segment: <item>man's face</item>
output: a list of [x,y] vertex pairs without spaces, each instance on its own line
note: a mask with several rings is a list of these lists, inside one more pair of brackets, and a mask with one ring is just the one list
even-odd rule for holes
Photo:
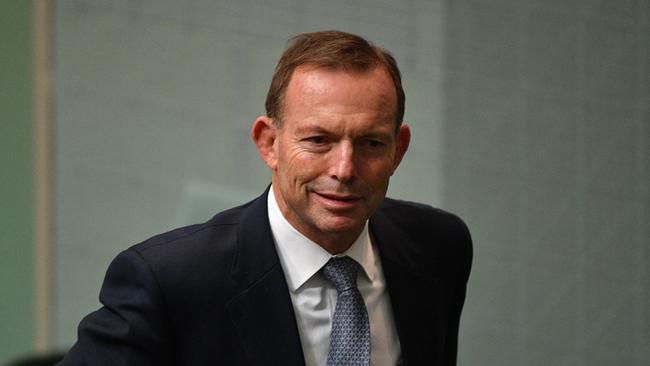
[[405,124],[396,132],[396,93],[390,76],[382,67],[363,73],[353,73],[304,67],[299,67],[294,72],[284,99],[281,127],[272,124],[274,139],[270,159],[265,159],[272,170],[272,182],[278,204],[286,219],[299,231],[331,252],[344,251],[361,232],[367,219],[378,208],[387,190],[390,177],[397,167],[408,145],[410,133]]

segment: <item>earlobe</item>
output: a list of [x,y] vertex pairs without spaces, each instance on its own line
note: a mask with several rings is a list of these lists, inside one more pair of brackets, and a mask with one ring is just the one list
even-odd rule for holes
[[270,169],[274,170],[277,164],[276,144],[275,146],[276,138],[276,127],[273,123],[273,120],[267,116],[259,116],[254,123],[251,130],[251,137],[255,144],[262,160],[263,160]]

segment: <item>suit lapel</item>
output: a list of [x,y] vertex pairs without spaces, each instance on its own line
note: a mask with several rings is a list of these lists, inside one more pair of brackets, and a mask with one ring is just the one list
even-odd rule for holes
[[267,189],[266,193],[251,203],[244,213],[238,234],[237,249],[231,272],[234,279],[237,283],[237,291],[227,304],[227,308],[246,352],[252,365],[282,364],[287,365],[304,365],[304,359],[292,304],[284,274],[277,255],[273,241],[267,214]]
[[[393,224],[391,220],[378,211],[370,220],[370,228],[373,241],[379,250],[381,261],[401,347],[403,365],[417,365],[422,360],[426,360],[435,352],[430,348],[436,344],[429,341],[437,330],[432,328],[431,318],[438,310],[434,308],[440,303],[436,297],[440,294],[437,282],[426,275],[429,271],[422,267],[423,257],[420,246],[414,244],[408,236]],[[434,299],[425,301],[425,297]]]

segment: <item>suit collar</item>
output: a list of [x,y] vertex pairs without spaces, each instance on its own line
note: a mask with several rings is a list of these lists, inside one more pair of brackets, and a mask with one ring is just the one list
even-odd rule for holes
[[[414,243],[408,234],[394,224],[393,220],[386,216],[380,208],[370,219],[370,229],[373,241],[376,245],[379,251],[394,318],[400,342],[403,365],[413,365],[426,358],[431,346],[426,340],[432,330],[426,328],[428,323],[423,321],[423,317],[428,312],[435,311],[429,305],[439,303],[436,299],[438,292],[430,279],[426,277],[427,270],[424,266],[432,264],[425,262],[421,246]],[[434,297],[433,301],[423,301],[422,296],[423,291],[427,292],[427,297]]]
[[[376,243],[382,257],[382,262],[385,260],[396,266],[406,269],[415,276],[423,276],[427,271],[423,266],[422,262],[423,254],[421,245],[414,243],[409,234],[395,224],[393,220],[388,217],[381,208],[370,218],[369,226],[373,242]],[[429,265],[428,262],[423,265]]]
[[292,304],[287,285],[274,245],[268,219],[266,198],[268,187],[266,192],[248,205],[244,210],[238,231],[236,253],[231,268],[231,274],[237,284],[235,293],[226,305],[239,337],[252,365],[280,364],[287,365],[304,365],[304,359]]

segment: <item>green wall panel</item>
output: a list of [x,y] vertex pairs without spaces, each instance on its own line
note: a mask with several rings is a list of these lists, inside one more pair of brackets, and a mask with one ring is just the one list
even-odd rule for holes
[[32,161],[32,58],[31,1],[0,1],[0,112],[0,209],[0,365],[29,352],[33,349],[33,272],[32,249],[32,198],[33,194]]

